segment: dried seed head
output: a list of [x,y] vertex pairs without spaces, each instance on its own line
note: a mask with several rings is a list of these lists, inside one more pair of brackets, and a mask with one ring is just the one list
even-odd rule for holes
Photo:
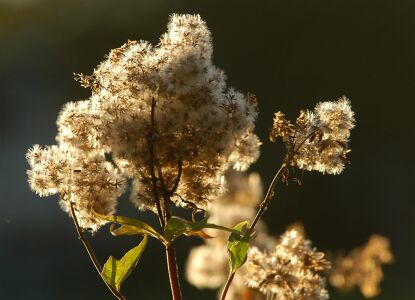
[[354,114],[351,109],[350,102],[345,96],[334,102],[322,102],[317,104],[313,112],[307,111],[302,111],[295,124],[285,119],[283,114],[279,112],[275,114],[274,123],[270,136],[271,141],[275,141],[279,137],[281,137],[287,149],[287,162],[292,165],[304,170],[312,171],[313,170],[330,174],[337,174],[341,173],[347,160],[346,156],[349,151],[348,146],[348,139],[350,135],[350,130],[355,126]]
[[41,196],[48,196],[54,194],[59,194],[61,207],[69,214],[71,214],[70,205],[72,201],[79,224],[84,229],[88,229],[95,231],[106,222],[95,217],[93,211],[103,214],[110,214],[114,213],[117,198],[123,193],[125,189],[124,178],[110,163],[106,161],[104,155],[94,153],[87,155],[83,152],[77,149],[66,145],[56,146],[48,146],[43,148],[36,145],[27,152],[27,158],[32,169],[28,171],[28,178],[31,189]]
[[[138,208],[155,210],[155,201],[152,188],[152,166],[155,170],[158,192],[168,194],[176,205],[187,203],[205,209],[222,191],[224,172],[230,168],[245,169],[259,156],[259,140],[253,132],[257,111],[256,102],[253,95],[245,95],[226,84],[224,72],[213,65],[211,35],[204,21],[197,15],[172,15],[165,33],[155,47],[144,41],[128,41],[125,45],[111,51],[107,57],[89,77],[80,73],[77,77],[83,87],[91,87],[92,95],[88,100],[68,103],[63,108],[57,120],[58,134],[56,138],[58,145],[41,150],[37,145],[29,152],[28,159],[32,169],[29,173],[29,180],[33,189],[40,195],[61,194],[64,202],[71,198],[80,214],[91,215],[91,208],[103,207],[100,212],[111,213],[115,204],[115,199],[121,189],[104,197],[106,175],[110,181],[121,176],[132,179],[133,185],[131,200]],[[110,170],[103,153],[110,154],[118,171]],[[73,167],[83,164],[81,172],[84,181],[76,179]],[[98,160],[95,170],[82,163]],[[100,223],[94,227],[90,219],[82,226],[97,228]],[[81,206],[90,211],[81,212]]]
[[347,256],[341,255],[334,259],[333,267],[329,274],[329,280],[332,285],[337,288],[346,291],[350,290],[355,286],[357,286],[366,298],[374,297],[380,294],[380,283],[383,279],[382,264],[389,264],[393,262],[393,255],[389,246],[389,241],[387,238],[377,235],[372,235],[366,244],[351,251]]
[[249,286],[259,290],[270,299],[285,299],[289,300],[306,299],[328,299],[328,294],[325,288],[325,281],[316,271],[324,270],[330,266],[324,258],[324,254],[315,250],[312,246],[310,241],[304,238],[303,233],[303,229],[296,227],[292,227],[285,232],[280,238],[274,250],[270,251],[262,251],[253,246],[249,251],[247,265],[245,274],[245,278]]
[[67,105],[62,111],[58,121],[59,129],[58,141],[69,143],[83,150],[111,152],[113,159],[126,176],[133,179],[135,183],[131,199],[141,209],[155,209],[151,185],[149,166],[151,162],[150,147],[154,148],[153,163],[160,167],[158,177],[163,179],[167,190],[173,195],[172,200],[180,206],[184,199],[203,209],[221,192],[224,172],[229,168],[245,169],[258,158],[260,141],[253,132],[257,109],[252,95],[245,95],[226,85],[224,72],[213,65],[211,35],[204,21],[197,15],[172,15],[165,33],[155,47],[144,41],[130,41],[121,47],[111,51],[107,58],[95,70],[92,76],[79,75],[83,84],[92,88],[93,95],[89,100]]

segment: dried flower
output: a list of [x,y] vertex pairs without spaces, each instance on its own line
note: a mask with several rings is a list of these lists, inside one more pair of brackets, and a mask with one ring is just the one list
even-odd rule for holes
[[[32,169],[29,173],[29,180],[33,190],[42,196],[60,192],[64,209],[68,210],[67,201],[73,201],[83,227],[97,229],[102,222],[93,217],[91,209],[107,214],[113,213],[116,199],[124,189],[111,187],[112,183],[119,185],[124,177],[133,180],[131,199],[139,209],[156,210],[152,178],[156,177],[156,188],[159,194],[168,194],[169,198],[175,205],[205,208],[222,192],[224,173],[228,168],[245,169],[259,156],[259,140],[253,132],[257,111],[255,96],[245,95],[226,85],[224,72],[213,65],[211,35],[204,21],[197,15],[172,15],[167,30],[155,48],[146,42],[129,41],[121,47],[111,51],[108,56],[94,71],[91,76],[77,75],[81,85],[92,89],[92,95],[88,100],[68,103],[63,108],[57,120],[58,134],[56,138],[58,145],[42,149],[37,146],[29,152],[28,157]],[[104,154],[111,156],[111,164],[106,161]],[[35,156],[41,156],[41,160],[36,160]]]
[[64,144],[60,146],[49,146],[42,148],[36,144],[27,152],[27,159],[32,169],[28,171],[29,183],[32,190],[41,196],[47,196],[58,193],[60,196],[60,204],[64,211],[71,213],[70,206],[70,202],[72,202],[77,215],[79,225],[83,228],[95,231],[105,222],[95,217],[93,211],[103,214],[110,214],[114,213],[117,198],[124,192],[125,188],[124,179],[114,167],[110,163],[105,161],[104,155],[95,153],[87,155],[77,149]]
[[249,286],[259,290],[270,299],[300,300],[303,299],[328,299],[328,294],[325,288],[325,281],[317,272],[328,268],[329,264],[324,258],[324,254],[315,250],[312,246],[310,241],[304,238],[302,229],[298,227],[292,227],[282,235],[273,251],[260,251],[257,247],[252,247],[249,251],[245,277]]
[[155,48],[145,41],[130,41],[121,47],[111,51],[107,58],[96,68],[92,76],[78,75],[82,85],[92,88],[92,96],[89,100],[67,104],[58,118],[59,134],[57,138],[59,142],[68,143],[85,151],[103,151],[111,153],[114,161],[124,174],[134,180],[131,198],[138,208],[155,210],[150,169],[151,164],[156,165],[159,189],[163,185],[177,206],[186,206],[186,201],[204,209],[222,190],[223,174],[230,167],[245,169],[258,157],[260,143],[253,133],[254,123],[257,114],[256,101],[252,95],[247,96],[226,85],[224,72],[212,64],[212,44],[210,32],[199,15],[172,15],[167,30]]
[[353,250],[346,256],[340,255],[334,260],[332,269],[329,275],[329,280],[332,285],[340,290],[347,291],[351,289],[355,286],[358,286],[363,295],[367,298],[374,297],[380,293],[380,283],[383,279],[382,264],[390,264],[393,260],[393,255],[389,246],[389,241],[387,238],[377,235],[372,235],[366,244]]
[[344,96],[335,102],[321,102],[316,105],[314,112],[306,111],[302,111],[294,124],[284,118],[284,114],[278,111],[275,115],[273,127],[270,134],[271,141],[275,141],[279,137],[281,137],[286,146],[287,152],[286,162],[290,165],[295,166],[301,169],[310,171],[315,170],[324,173],[333,174],[337,174],[341,173],[347,160],[345,155],[350,151],[348,148],[348,139],[350,135],[350,131],[354,126],[354,112],[351,110],[350,101]]

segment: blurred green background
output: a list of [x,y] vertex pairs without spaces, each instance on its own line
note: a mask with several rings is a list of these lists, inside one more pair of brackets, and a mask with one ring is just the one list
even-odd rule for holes
[[[251,169],[260,172],[265,184],[269,182],[283,155],[281,146],[268,143],[267,138],[274,111],[281,110],[294,119],[301,108],[312,108],[319,100],[334,100],[344,94],[351,98],[358,124],[352,133],[350,164],[341,176],[325,176],[314,173],[304,174],[302,186],[279,186],[279,196],[265,217],[272,234],[280,234],[289,223],[302,220],[310,237],[319,249],[332,250],[342,248],[347,250],[364,243],[373,232],[390,238],[396,262],[384,269],[386,278],[382,284],[383,294],[376,299],[415,300],[415,213],[413,176],[414,158],[415,2],[410,0],[289,0],[249,1],[85,0],[0,0],[0,165],[1,169],[0,188],[0,299],[113,299],[95,272],[76,236],[71,220],[59,208],[56,197],[40,198],[29,190],[25,173],[27,166],[24,156],[31,144],[53,144],[56,131],[55,119],[64,102],[88,98],[90,92],[82,88],[73,80],[73,72],[90,73],[110,49],[120,46],[129,39],[143,39],[155,43],[164,31],[169,15],[173,13],[200,13],[214,35],[214,62],[226,71],[230,84],[245,92],[250,91],[258,96],[260,112],[256,130],[263,142],[261,159]],[[152,240],[136,271],[124,286],[127,299],[170,299],[163,250]],[[111,237],[104,228],[92,241],[101,261],[111,255],[120,255],[135,243],[134,239]],[[197,291],[182,279],[185,299],[214,299],[215,291]],[[202,242],[195,238],[179,240],[178,253],[181,270],[190,247]],[[331,299],[363,299],[358,292],[343,295],[331,290]],[[119,210],[122,214],[132,216],[136,214],[127,201],[122,201]],[[156,222],[151,215],[140,213],[141,219]]]

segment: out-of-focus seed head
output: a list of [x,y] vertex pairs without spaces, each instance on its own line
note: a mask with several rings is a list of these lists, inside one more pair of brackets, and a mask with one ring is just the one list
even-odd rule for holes
[[389,264],[393,262],[393,255],[390,249],[389,242],[387,238],[377,235],[372,235],[366,244],[353,250],[347,255],[338,255],[334,260],[332,269],[329,273],[329,278],[330,284],[339,289],[345,291],[351,290],[355,286],[359,287],[362,294],[367,298],[376,297],[380,292],[380,283],[383,279],[382,264]]

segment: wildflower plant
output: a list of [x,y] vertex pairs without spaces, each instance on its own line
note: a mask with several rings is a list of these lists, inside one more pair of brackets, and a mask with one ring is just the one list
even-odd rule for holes
[[[72,218],[79,236],[96,269],[108,288],[117,299],[125,299],[121,292],[122,284],[136,266],[146,246],[148,238],[156,238],[165,247],[172,299],[182,299],[173,241],[182,235],[205,238],[205,244],[191,251],[186,271],[188,280],[198,287],[221,288],[220,299],[280,299],[328,299],[324,276],[320,272],[328,269],[330,265],[323,254],[314,248],[300,227],[289,228],[279,239],[268,235],[265,224],[260,219],[271,203],[277,182],[296,180],[291,170],[295,168],[330,174],[340,174],[347,162],[349,132],[354,126],[354,114],[347,98],[343,97],[333,102],[319,102],[313,112],[304,110],[293,124],[280,112],[276,113],[270,136],[271,141],[282,140],[287,152],[262,201],[259,174],[242,175],[241,171],[246,170],[259,156],[260,141],[254,133],[254,123],[258,114],[256,97],[228,86],[224,72],[212,63],[212,41],[210,31],[199,15],[171,15],[166,31],[155,47],[144,41],[129,41],[119,48],[112,50],[91,75],[77,74],[75,78],[92,92],[89,99],[65,104],[57,119],[58,131],[55,145],[42,147],[36,144],[26,153],[29,164],[28,179],[31,189],[41,196],[58,194],[61,206]],[[135,235],[143,237],[141,242],[119,259],[112,257],[102,266],[96,257],[84,231],[94,232],[107,223],[112,223],[110,230],[113,235]],[[156,228],[137,219],[115,215],[118,198],[128,190],[133,205],[140,211],[149,210],[157,216],[160,228]],[[191,221],[174,215],[173,207],[180,207],[193,212]],[[341,285],[337,279],[345,267],[338,262],[329,280],[337,286]],[[369,255],[367,249],[364,255],[353,254],[359,261]]]

